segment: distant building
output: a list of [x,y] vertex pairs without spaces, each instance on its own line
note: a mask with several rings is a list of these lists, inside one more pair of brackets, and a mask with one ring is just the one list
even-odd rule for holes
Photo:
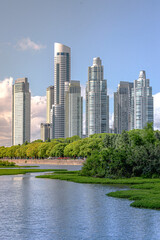
[[88,80],[86,88],[86,135],[88,136],[92,134],[99,133],[108,133],[109,131],[109,97],[107,94],[107,81],[103,79],[103,67],[101,64],[101,59],[98,57],[93,59],[93,64],[92,66],[88,68]]
[[154,121],[153,118],[153,104],[152,87],[149,86],[149,79],[146,79],[146,76],[145,71],[140,71],[139,77],[138,79],[134,81],[134,85],[132,89],[131,104],[131,129],[142,129],[147,125],[145,124],[150,123]]
[[59,43],[55,43],[54,48],[54,92],[53,121],[53,129],[54,133],[53,134],[53,138],[64,138],[65,136],[65,82],[70,83],[70,64],[71,52],[70,48],[64,45]]
[[81,96],[81,92],[80,81],[71,81],[70,83],[68,82],[66,83],[65,94],[65,137],[71,137],[77,135],[80,137],[82,137],[82,132],[83,114],[83,99]]
[[41,139],[44,143],[47,139],[50,139],[50,124],[48,123],[41,123]]
[[47,89],[46,93],[47,99],[47,112],[46,117],[47,121],[45,122],[50,123],[50,118],[51,120],[50,115],[50,113],[52,106],[54,103],[54,86],[49,86]]
[[28,79],[26,78],[21,78],[16,80],[14,85],[12,87],[12,145],[14,145],[23,144],[25,141],[30,142],[30,126],[31,112],[30,108],[31,100],[31,95],[29,90],[29,86]]
[[131,90],[133,87],[133,83],[127,82],[122,82],[122,80],[118,86],[117,92],[114,93],[114,133],[118,133],[118,134],[122,133],[123,130],[128,131],[131,129]]

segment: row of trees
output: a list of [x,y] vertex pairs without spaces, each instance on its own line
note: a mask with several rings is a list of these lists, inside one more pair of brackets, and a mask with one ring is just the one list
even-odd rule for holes
[[105,136],[105,134],[96,134],[88,138],[82,139],[77,136],[74,136],[70,138],[62,139],[54,139],[50,141],[42,142],[41,140],[37,140],[31,143],[26,143],[22,145],[13,146],[9,147],[0,147],[0,158],[6,158],[4,157],[13,158],[38,158],[59,157],[69,157],[73,158],[80,157],[86,157],[91,155],[93,151],[93,150],[98,149],[99,151],[103,148],[104,144],[103,140]]
[[152,124],[148,124],[143,130],[134,130],[127,132],[123,131],[123,133],[118,135],[106,135],[103,141],[104,145],[100,152],[96,150],[88,158],[82,169],[81,174],[86,176],[105,177],[132,177],[136,176],[151,177],[160,177],[160,131],[153,131]]
[[77,136],[64,139],[54,139],[50,141],[43,142],[39,140],[21,145],[9,147],[0,147],[0,158],[8,157],[9,158],[37,158],[60,157],[69,157],[73,158],[80,157],[88,157],[81,171],[81,174],[86,176],[105,177],[119,177],[142,176],[160,176],[160,131],[153,131],[152,124],[148,124],[143,130],[132,130],[128,132],[125,131],[121,134],[95,134],[90,136],[89,138],[81,139]]

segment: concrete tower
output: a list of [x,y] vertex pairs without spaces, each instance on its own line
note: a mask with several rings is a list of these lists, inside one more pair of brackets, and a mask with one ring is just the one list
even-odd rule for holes
[[88,68],[88,80],[86,88],[86,135],[88,136],[92,134],[99,133],[108,133],[109,131],[109,97],[107,94],[107,81],[103,79],[103,67],[101,64],[101,59],[98,57],[93,59],[93,64],[92,66]]
[[23,78],[16,80],[14,85],[12,87],[12,145],[14,145],[23,144],[25,141],[30,142],[30,123],[31,113],[30,107],[31,99],[31,95],[29,91],[29,86],[28,79],[26,78]]
[[50,123],[51,119],[50,112],[52,108],[52,106],[54,103],[54,86],[49,86],[47,89],[46,93],[47,99],[47,111],[46,115],[47,121],[45,122]]
[[122,133],[123,130],[129,131],[131,128],[131,90],[133,87],[133,83],[127,82],[122,82],[122,80],[118,86],[117,92],[114,93],[114,133],[118,133],[118,134]]
[[65,137],[71,137],[77,135],[80,137],[82,137],[82,132],[83,114],[83,99],[81,96],[81,92],[80,81],[71,81],[69,84],[67,83],[65,94]]
[[53,115],[53,119],[52,126],[54,125],[53,139],[54,138],[64,138],[65,136],[65,83],[70,83],[70,78],[71,73],[70,64],[71,52],[70,48],[64,45],[59,43],[55,43],[54,46],[54,108],[52,111]]
[[149,86],[149,79],[146,79],[146,75],[144,70],[143,70],[141,71],[140,72],[139,77],[138,79],[134,81],[134,87],[132,88],[131,107],[131,129],[143,129],[146,125],[148,123],[153,122],[153,104],[152,87]]

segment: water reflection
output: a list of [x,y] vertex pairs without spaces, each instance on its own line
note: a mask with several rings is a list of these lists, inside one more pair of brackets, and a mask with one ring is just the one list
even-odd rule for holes
[[139,239],[149,240],[156,239],[160,239],[160,232],[159,228],[160,216],[160,212],[152,210],[138,209],[130,207],[130,201],[122,199],[107,197],[106,193],[120,188],[104,185],[79,184],[70,182],[46,179],[38,179],[34,177],[40,173],[32,174],[17,176],[4,176],[0,177],[0,201],[1,205],[0,212],[1,221],[0,228],[0,239],[7,240],[37,240],[61,240],[100,239],[118,240]]

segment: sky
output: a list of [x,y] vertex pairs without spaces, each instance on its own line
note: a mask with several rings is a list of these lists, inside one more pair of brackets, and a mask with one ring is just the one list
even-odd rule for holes
[[46,88],[54,83],[54,42],[59,42],[68,46],[71,48],[71,80],[80,80],[83,92],[85,98],[85,87],[88,76],[88,66],[92,65],[94,57],[100,57],[104,68],[104,79],[107,79],[108,88],[108,92],[110,96],[110,124],[112,124],[113,114],[113,93],[117,88],[120,81],[128,81],[132,82],[139,77],[139,70],[145,70],[153,90],[155,110],[155,128],[160,130],[160,70],[159,66],[160,56],[160,30],[159,26],[160,18],[160,0],[58,0],[0,0],[0,108],[0,145],[11,146],[11,89],[12,85],[17,78],[27,77],[29,82],[32,96],[32,109],[31,118],[32,128],[31,135],[33,140],[40,137],[40,123],[46,121]]

